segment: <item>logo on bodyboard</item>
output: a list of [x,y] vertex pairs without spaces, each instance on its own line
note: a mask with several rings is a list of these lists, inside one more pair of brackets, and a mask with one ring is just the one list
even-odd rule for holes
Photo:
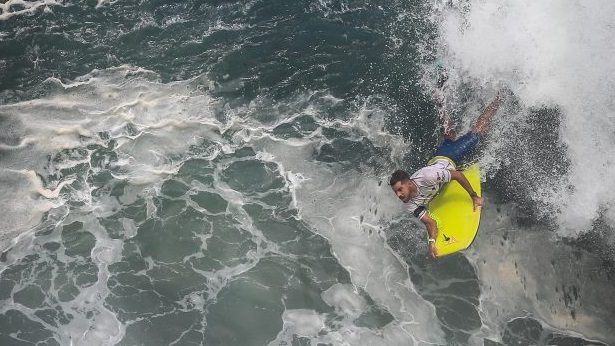
[[444,243],[447,245],[449,245],[457,242],[457,240],[453,237],[449,237],[445,234],[443,234],[444,239]]

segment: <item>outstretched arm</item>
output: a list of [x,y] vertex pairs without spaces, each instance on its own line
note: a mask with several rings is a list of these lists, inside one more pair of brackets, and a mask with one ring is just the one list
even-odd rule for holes
[[433,258],[437,258],[437,251],[435,247],[435,240],[437,236],[438,232],[437,225],[436,221],[431,218],[427,211],[420,219],[425,225],[429,236],[428,245],[429,253]]
[[454,170],[450,170],[451,174],[451,179],[457,181],[469,194],[473,201],[474,210],[475,212],[477,207],[481,207],[483,204],[483,198],[478,196],[465,176],[462,172]]

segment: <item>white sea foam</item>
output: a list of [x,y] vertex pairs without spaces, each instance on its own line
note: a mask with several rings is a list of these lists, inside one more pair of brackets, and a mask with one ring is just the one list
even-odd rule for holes
[[[123,338],[124,328],[113,312],[104,305],[109,289],[107,283],[110,274],[107,268],[121,258],[122,240],[111,240],[96,218],[109,216],[120,207],[118,203],[134,201],[139,196],[148,199],[148,216],[157,209],[147,191],[154,191],[165,177],[176,172],[182,161],[176,161],[171,156],[185,153],[191,145],[198,143],[204,137],[216,139],[216,134],[210,132],[217,125],[208,111],[211,99],[201,94],[191,97],[189,84],[193,81],[174,84],[163,84],[156,81],[157,76],[146,71],[126,66],[104,71],[94,71],[73,83],[65,84],[53,79],[46,82],[52,91],[49,96],[25,102],[0,106],[0,110],[7,119],[20,123],[24,129],[17,134],[29,138],[29,145],[17,149],[13,148],[3,159],[2,175],[13,179],[3,186],[2,205],[7,216],[2,218],[2,230],[12,245],[8,264],[32,251],[33,226],[37,225],[45,212],[53,212],[67,200],[84,204],[80,211],[88,215],[80,219],[78,211],[73,211],[65,223],[72,219],[84,222],[86,231],[94,235],[96,242],[89,259],[97,266],[98,277],[95,283],[81,289],[75,298],[59,304],[63,311],[74,316],[68,324],[57,327],[45,324],[61,344],[90,345],[102,345],[115,344]],[[114,139],[117,144],[113,151],[120,157],[114,164],[107,158],[99,163],[114,172],[118,178],[132,182],[120,198],[94,196],[86,178],[88,174],[94,174],[100,169],[91,164],[92,152],[83,148],[88,145],[107,146],[106,138]],[[123,219],[122,224],[128,239],[136,234],[137,226],[132,220]],[[8,303],[6,307],[19,310],[34,321],[41,321],[32,311],[18,305]],[[92,171],[77,174],[65,173],[84,165]],[[64,262],[73,261],[60,252],[57,259]],[[55,178],[40,177],[34,172],[44,172]],[[73,181],[82,184],[72,187]],[[173,121],[166,120],[173,114]],[[58,295],[53,289],[49,294]]]
[[285,327],[289,327],[293,329],[292,333],[302,336],[316,336],[325,326],[323,317],[314,311],[305,309],[297,309],[295,310],[287,310],[284,312],[282,317],[284,322]]
[[[105,229],[92,218],[84,220],[88,230],[94,235],[96,242],[91,252],[91,259],[98,268],[97,282],[91,286],[81,289],[78,296],[69,302],[63,304],[63,310],[78,315],[68,325],[58,329],[58,334],[67,338],[63,341],[77,345],[105,345],[116,344],[122,339],[125,332],[125,328],[114,313],[104,305],[105,300],[109,293],[108,282],[110,274],[107,267],[121,259],[122,241],[115,239],[110,239]],[[93,313],[93,317],[88,317],[88,312]]]
[[24,0],[7,0],[9,1],[0,2],[0,20],[6,20],[14,16],[27,15],[35,13],[39,8],[43,8],[44,11],[51,11],[51,6],[59,6],[63,5],[63,1],[47,0],[30,1]]
[[[6,134],[11,142],[20,141],[28,144],[12,147],[2,159],[3,192],[0,203],[6,216],[1,220],[2,248],[12,247],[6,263],[12,263],[34,251],[33,231],[44,229],[47,222],[40,224],[41,217],[47,212],[51,229],[71,220],[84,222],[84,229],[94,235],[96,242],[90,257],[98,269],[98,280],[90,286],[82,287],[75,298],[59,304],[63,311],[74,316],[68,324],[57,327],[43,323],[61,344],[90,345],[104,345],[115,344],[123,338],[125,330],[115,314],[104,305],[109,289],[107,283],[110,274],[107,268],[121,258],[122,240],[111,240],[96,218],[109,216],[121,208],[120,204],[133,202],[139,198],[146,198],[148,216],[153,216],[156,206],[152,198],[165,178],[175,173],[183,161],[174,159],[177,155],[186,153],[191,145],[197,144],[205,138],[216,140],[218,125],[210,112],[213,103],[211,98],[200,93],[191,96],[193,80],[168,84],[159,83],[155,74],[138,68],[123,66],[114,69],[95,71],[68,84],[52,79],[45,81],[50,95],[34,100],[0,106],[0,111],[6,124],[18,124],[17,130]],[[119,198],[104,195],[95,197],[87,175],[95,175],[102,167],[130,183]],[[106,147],[110,138],[116,142],[113,152],[119,159],[102,158],[95,167],[92,163],[92,150],[84,148],[89,145]],[[220,287],[211,287],[214,291],[223,287],[228,278],[244,271],[256,262],[255,258],[239,268],[228,268],[218,276],[222,278]],[[73,210],[66,220],[51,217],[66,202],[83,204],[79,211]],[[135,236],[139,225],[125,217],[122,221],[126,239]],[[9,302],[5,307],[19,310],[32,320],[42,322],[33,311]],[[57,260],[68,263],[74,261],[60,252]],[[59,287],[48,293],[57,296]],[[87,217],[79,218],[79,213],[85,213]]]
[[[50,91],[50,95],[42,98],[0,106],[0,111],[6,120],[20,125],[20,129],[11,140],[29,143],[12,149],[3,157],[2,175],[14,182],[7,184],[0,202],[9,216],[0,223],[0,234],[11,231],[12,236],[27,229],[38,222],[45,211],[62,203],[60,192],[65,188],[76,199],[83,201],[103,215],[111,206],[105,202],[92,204],[89,189],[73,189],[68,186],[77,179],[86,179],[76,175],[62,176],[56,181],[42,182],[33,172],[57,174],[62,170],[83,164],[90,165],[91,153],[74,155],[70,150],[92,144],[107,145],[99,134],[103,133],[117,142],[118,161],[113,164],[118,179],[125,179],[133,185],[145,185],[159,182],[165,177],[176,172],[181,162],[172,158],[205,138],[216,140],[219,123],[210,113],[216,107],[213,99],[201,93],[191,95],[193,81],[164,84],[158,82],[158,76],[149,71],[127,65],[102,71],[95,70],[71,83],[63,83],[56,79],[49,79],[44,84]],[[58,161],[48,166],[49,158],[55,156]],[[63,149],[70,152],[57,156]]]
[[331,306],[335,307],[337,311],[341,312],[342,314],[354,319],[360,316],[364,311],[366,307],[366,301],[356,293],[356,288],[350,285],[336,284],[331,287],[326,291],[322,295],[324,301]]
[[9,246],[21,232],[30,229],[39,223],[42,216],[51,209],[59,207],[65,202],[59,197],[59,193],[63,186],[72,182],[72,180],[68,180],[60,184],[52,190],[45,188],[40,178],[34,171],[28,170],[8,170],[0,170],[0,178],[3,193],[0,197],[0,209],[3,210],[3,216],[0,225],[0,252]]
[[[615,81],[611,77],[615,72],[615,62],[613,58],[615,27],[611,24],[615,13],[615,3],[607,0],[593,0],[580,2],[571,0],[524,1],[510,0],[495,2],[476,0],[455,8],[447,8],[439,19],[441,54],[448,62],[453,79],[468,83],[487,94],[502,85],[506,85],[516,94],[525,110],[546,107],[559,109],[561,116],[559,134],[571,164],[566,178],[553,177],[547,194],[533,194],[534,199],[544,199],[556,213],[561,235],[573,236],[590,229],[593,221],[604,211],[612,209],[615,204],[611,191],[615,190],[615,180],[610,177],[615,171],[615,151],[611,149],[615,143],[615,105],[612,95],[615,90]],[[521,117],[527,117],[530,113],[522,111]],[[501,142],[509,142],[504,137]]]

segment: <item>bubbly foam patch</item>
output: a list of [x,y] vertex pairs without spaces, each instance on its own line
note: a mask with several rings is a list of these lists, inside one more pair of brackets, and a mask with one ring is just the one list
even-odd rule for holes
[[0,251],[3,251],[22,232],[30,229],[37,225],[44,214],[53,208],[59,207],[63,203],[61,198],[59,198],[59,192],[64,185],[71,182],[70,180],[62,183],[52,190],[44,187],[40,177],[33,171],[27,170],[12,170],[0,170],[0,179],[3,193],[0,199],[0,209],[4,211],[2,219],[0,222]]
[[0,2],[0,20],[6,20],[14,16],[26,15],[30,15],[35,13],[40,7],[45,11],[51,11],[51,6],[61,6],[63,2],[62,0],[58,1],[52,0],[40,0],[36,1],[22,0],[10,0],[6,1]]
[[334,307],[343,314],[353,318],[358,318],[366,306],[366,301],[355,292],[355,288],[349,285],[338,284],[333,286],[323,293],[323,300],[329,305]]
[[[163,84],[158,82],[158,75],[129,65],[100,71],[96,70],[67,84],[52,78],[44,82],[42,88],[49,92],[46,97],[0,106],[3,124],[15,124],[0,138],[11,148],[4,148],[2,174],[13,182],[0,200],[8,215],[0,225],[0,233],[23,231],[40,220],[43,213],[52,207],[63,203],[62,193],[70,193],[73,199],[79,199],[92,205],[92,209],[103,215],[109,203],[92,204],[87,178],[105,166],[112,165],[117,179],[125,179],[134,186],[152,184],[175,172],[181,162],[173,159],[204,139],[217,140],[220,124],[212,115],[216,101],[201,92],[193,93],[202,80]],[[44,172],[52,177],[46,181],[41,181],[34,172]],[[108,157],[100,157],[98,149],[109,146]],[[210,155],[217,154],[214,148]]]
[[324,327],[324,319],[319,314],[312,310],[302,309],[298,309],[294,310],[286,310],[283,314],[282,318],[286,327],[293,329],[293,333],[302,336],[316,336]]

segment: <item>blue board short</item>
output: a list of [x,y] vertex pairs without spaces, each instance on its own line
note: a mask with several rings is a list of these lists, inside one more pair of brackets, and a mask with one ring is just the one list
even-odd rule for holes
[[464,163],[464,160],[468,159],[474,152],[480,139],[478,135],[472,132],[468,132],[468,133],[454,140],[445,139],[443,143],[436,149],[434,156],[444,156],[450,158],[457,165]]

